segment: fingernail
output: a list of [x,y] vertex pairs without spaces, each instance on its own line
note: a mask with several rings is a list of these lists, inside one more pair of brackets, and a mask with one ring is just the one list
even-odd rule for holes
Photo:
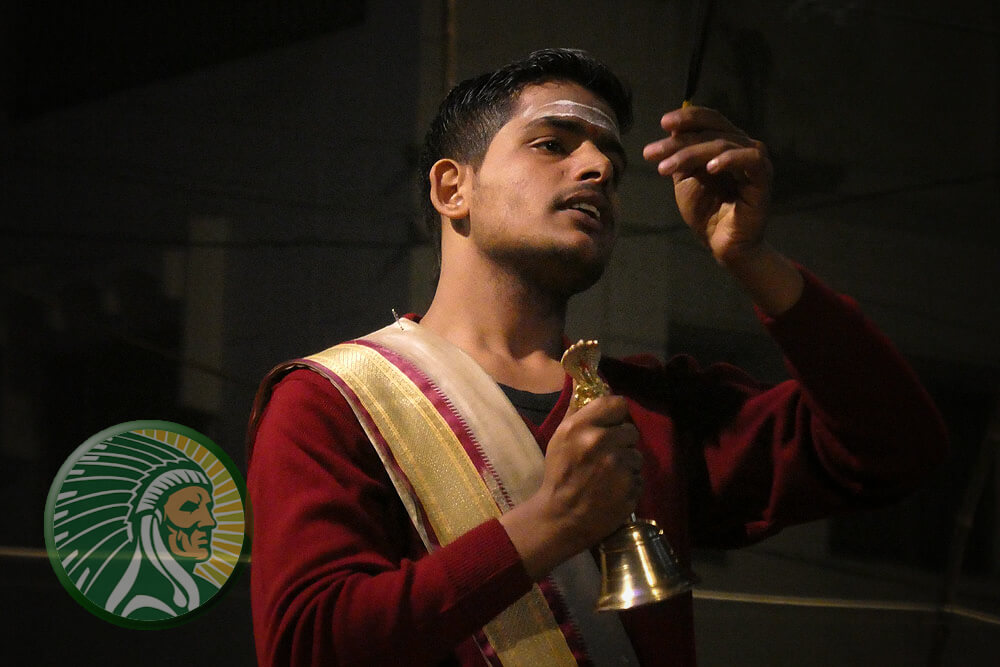
[[662,174],[668,173],[673,170],[676,166],[676,161],[673,157],[662,161],[658,166],[658,171]]
[[710,172],[715,172],[719,166],[719,162],[718,158],[714,158],[706,164],[706,170]]

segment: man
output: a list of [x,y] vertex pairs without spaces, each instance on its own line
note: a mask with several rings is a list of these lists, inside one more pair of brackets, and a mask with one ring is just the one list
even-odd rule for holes
[[570,383],[560,363],[567,300],[597,281],[610,256],[619,222],[617,186],[627,164],[619,136],[632,121],[629,95],[612,73],[580,51],[546,50],[460,85],[448,95],[428,134],[422,170],[431,220],[440,234],[440,278],[426,315],[407,319],[362,339],[278,368],[264,381],[251,422],[249,487],[256,516],[252,589],[257,647],[260,664],[694,664],[691,595],[617,614],[591,614],[582,600],[593,591],[593,549],[634,511],[657,522],[685,561],[693,544],[733,547],[761,539],[789,525],[845,508],[885,503],[910,490],[944,452],[943,426],[928,398],[899,356],[846,299],[838,297],[763,241],[772,170],[764,147],[712,110],[688,106],[662,116],[665,137],[646,146],[642,155],[671,183],[683,218],[720,264],[746,289],[789,362],[794,380],[767,389],[729,365],[700,369],[686,356],[666,363],[606,359],[599,369],[615,394],[569,410]]
[[212,482],[197,465],[180,463],[156,468],[146,475],[135,494],[130,520],[136,545],[127,568],[107,598],[106,609],[123,617],[140,620],[157,620],[177,616],[194,610],[217,592],[219,587],[193,571],[196,565],[211,558],[211,531],[217,525],[212,510]]

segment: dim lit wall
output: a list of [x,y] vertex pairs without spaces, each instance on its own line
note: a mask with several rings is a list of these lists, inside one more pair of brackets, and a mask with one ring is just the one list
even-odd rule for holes
[[[324,34],[24,116],[4,118],[0,236],[2,411],[0,415],[0,499],[20,507],[0,520],[0,546],[41,548],[44,498],[59,463],[89,436],[110,425],[131,419],[171,419],[202,430],[243,466],[244,432],[256,384],[270,367],[390,321],[392,307],[405,311],[412,202],[412,144],[418,83],[419,8],[392,3],[364,3],[364,20]],[[247,664],[253,658],[246,574],[221,605],[185,627],[161,632],[162,649],[149,651],[149,634],[119,629],[90,616],[61,589],[46,559],[0,557],[2,607],[22,611],[5,617],[0,664],[44,664],[67,658],[82,664]],[[45,629],[55,627],[63,634],[55,642]]]
[[181,366],[180,401],[212,416],[214,436],[238,453],[253,386],[271,365],[364,330],[388,318],[390,307],[405,308],[406,245],[410,239],[412,192],[411,141],[416,120],[411,110],[418,84],[417,64],[406,55],[417,50],[417,11],[374,4],[361,25],[92,100],[24,120],[8,121],[6,143],[3,262],[4,283],[49,300],[73,282],[92,285],[101,304],[114,294],[116,276],[130,270],[147,273],[162,298],[179,305],[179,354],[197,364]]

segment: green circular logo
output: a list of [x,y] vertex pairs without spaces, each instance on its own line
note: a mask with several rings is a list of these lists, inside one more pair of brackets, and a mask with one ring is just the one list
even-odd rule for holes
[[45,535],[49,558],[61,583],[82,606],[103,619],[129,628],[162,628],[184,623],[220,597],[242,566],[241,556],[248,551],[245,482],[229,457],[207,437],[182,425],[163,421],[133,421],[115,426],[96,434],[75,450],[59,470],[48,496],[45,515]]

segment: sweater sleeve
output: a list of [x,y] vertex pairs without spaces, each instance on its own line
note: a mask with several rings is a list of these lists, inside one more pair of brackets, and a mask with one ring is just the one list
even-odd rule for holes
[[440,661],[508,605],[529,590],[531,584],[514,547],[498,521],[488,521],[448,545],[426,555],[379,460],[344,398],[326,379],[311,371],[297,370],[278,382],[259,422],[249,466],[248,487],[252,503],[254,534],[251,577],[252,607],[258,658],[261,665],[342,665],[427,664]]
[[942,419],[913,372],[885,336],[864,317],[853,300],[834,293],[804,270],[806,285],[799,303],[778,318],[758,315],[783,352],[792,379],[773,387],[762,387],[732,366],[717,365],[697,373],[694,414],[713,414],[713,407],[723,406],[722,415],[699,434],[701,475],[696,474],[693,529],[696,542],[712,546],[735,546],[762,539],[791,524],[821,518],[839,510],[880,505],[896,500],[915,488],[947,453],[947,435]]

